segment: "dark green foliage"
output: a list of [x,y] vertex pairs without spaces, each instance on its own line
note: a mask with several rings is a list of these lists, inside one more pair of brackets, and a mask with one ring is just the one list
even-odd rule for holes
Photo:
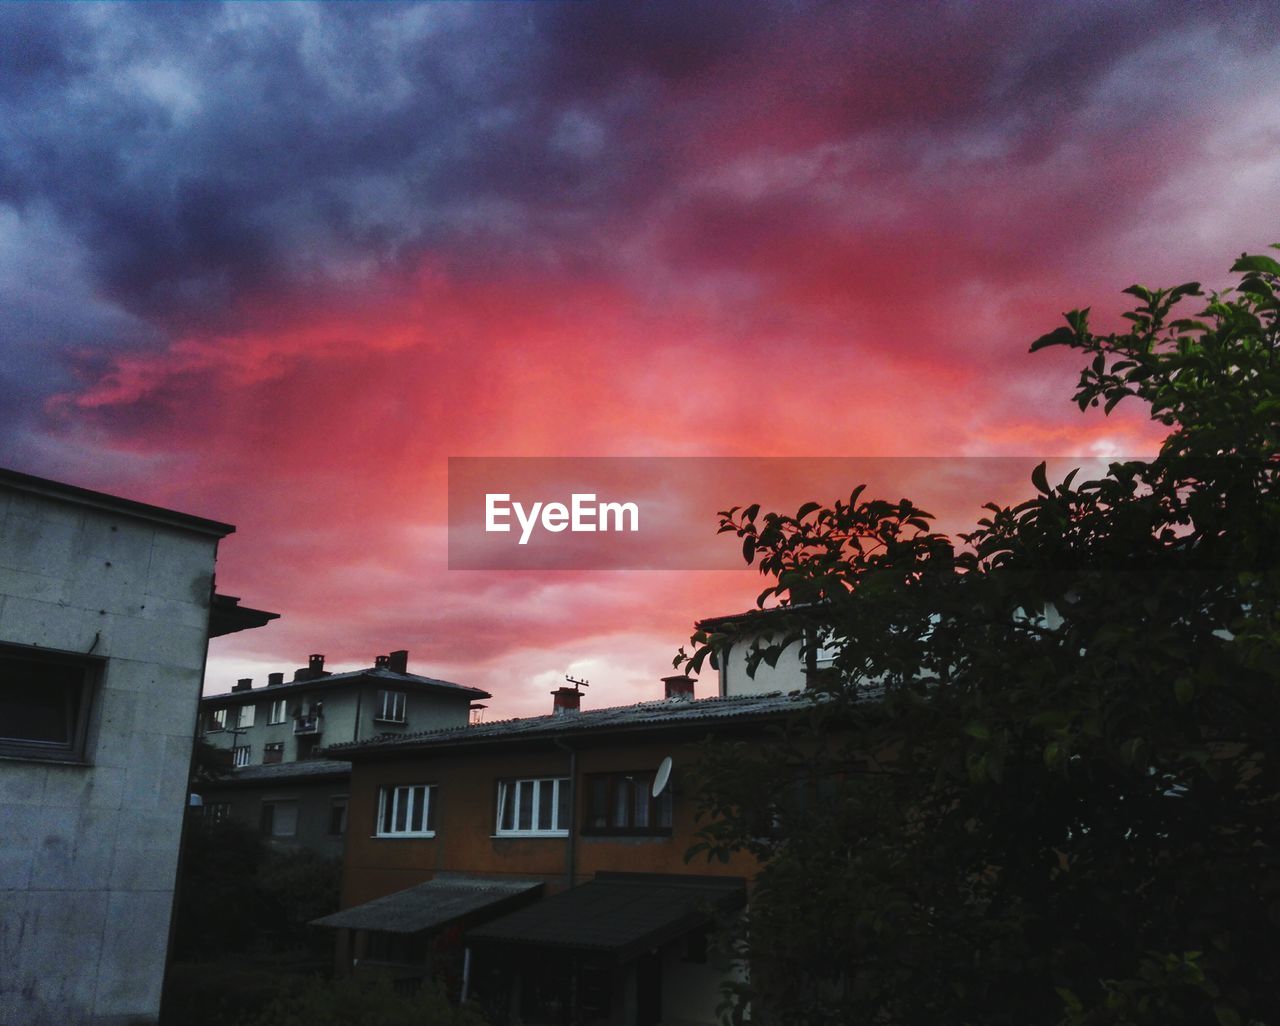
[[211,957],[257,949],[274,951],[308,951],[321,960],[332,954],[332,937],[327,931],[307,925],[310,921],[337,909],[341,870],[340,862],[305,850],[281,851],[270,848],[255,830],[232,820],[210,823],[202,820],[191,823],[185,837],[177,916],[175,956],[180,959]]
[[473,1006],[454,1006],[439,988],[426,987],[412,994],[399,994],[385,977],[328,981],[316,978],[293,980],[255,1017],[244,1020],[246,1026],[486,1026],[487,1021]]
[[[751,914],[751,984],[737,989],[736,1001],[753,1000],[753,1022],[1109,1026],[1280,1023],[1280,599],[1275,571],[1280,540],[1280,343],[1276,321],[1280,266],[1269,257],[1243,257],[1233,269],[1244,277],[1232,294],[1204,299],[1198,285],[1125,290],[1139,299],[1125,334],[1094,335],[1084,310],[1031,347],[1066,345],[1089,357],[1074,398],[1082,410],[1136,399],[1170,431],[1156,459],[1116,463],[1098,480],[1051,482],[1043,465],[1031,473],[1034,496],[1013,508],[992,504],[973,532],[956,541],[933,532],[931,516],[908,501],[850,499],[784,516],[750,507],[724,511],[722,523],[771,582],[759,598],[788,608],[773,622],[791,638],[826,632],[842,651],[804,720],[763,751],[714,746],[707,754],[701,798],[707,824],[700,849],[712,857],[747,848],[763,861]],[[745,625],[694,638],[691,668],[749,631]],[[778,644],[755,654],[776,660]]]

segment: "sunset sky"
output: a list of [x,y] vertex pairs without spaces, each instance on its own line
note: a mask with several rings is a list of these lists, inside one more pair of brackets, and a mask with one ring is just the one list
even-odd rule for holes
[[1079,361],[1061,349],[1028,356],[1028,344],[1079,305],[1113,325],[1129,283],[1228,285],[1231,260],[1280,239],[1280,45],[1268,7],[1239,4],[584,3],[0,5],[0,465],[236,523],[219,556],[218,589],[283,616],[270,627],[213,643],[207,692],[304,664],[313,651],[341,670],[407,647],[411,669],[493,691],[489,718],[545,712],[565,672],[590,679],[587,708],[654,697],[694,619],[749,607],[762,584],[748,571],[450,571],[445,563],[448,456],[1026,456],[1149,453],[1161,437],[1136,408],[1081,416],[1070,401]]

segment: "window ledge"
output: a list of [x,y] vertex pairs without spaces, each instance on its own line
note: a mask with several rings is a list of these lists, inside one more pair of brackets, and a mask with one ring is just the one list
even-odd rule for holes
[[81,757],[70,755],[50,755],[31,753],[21,753],[12,750],[0,752],[0,760],[29,763],[50,764],[73,767],[92,768],[93,764]]
[[378,716],[373,717],[375,723],[383,723],[401,725],[407,725],[407,719],[397,719],[385,718]]
[[492,839],[530,839],[545,838],[552,839],[556,838],[563,839],[569,837],[569,833],[566,829],[556,831],[519,831],[497,832],[490,835]]
[[371,835],[371,839],[388,840],[413,839],[430,839],[436,837],[436,831],[428,832],[411,832],[377,833]]

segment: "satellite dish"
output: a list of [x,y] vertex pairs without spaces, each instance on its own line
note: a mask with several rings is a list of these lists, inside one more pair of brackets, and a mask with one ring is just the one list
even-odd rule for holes
[[655,775],[651,791],[652,797],[657,798],[668,785],[672,768],[672,758],[669,756],[663,758]]

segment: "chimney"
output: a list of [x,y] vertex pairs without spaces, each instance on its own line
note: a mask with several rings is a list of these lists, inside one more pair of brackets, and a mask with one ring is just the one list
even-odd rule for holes
[[274,672],[268,674],[268,687],[282,684],[284,676],[283,672]]
[[407,674],[407,668],[408,650],[397,650],[391,652],[388,657],[388,668],[394,672],[402,674]]
[[311,654],[309,657],[309,669],[313,676],[318,676],[323,675],[325,656],[322,654]]
[[553,698],[553,714],[562,715],[580,712],[580,705],[581,693],[578,689],[563,686],[552,692]]
[[375,657],[374,669],[390,669],[390,656],[386,655],[379,655]]
[[668,700],[691,701],[694,697],[694,680],[687,675],[678,675],[661,678],[664,685],[664,697]]
[[241,678],[232,689],[233,692],[240,692],[250,690],[252,687],[252,678]]

